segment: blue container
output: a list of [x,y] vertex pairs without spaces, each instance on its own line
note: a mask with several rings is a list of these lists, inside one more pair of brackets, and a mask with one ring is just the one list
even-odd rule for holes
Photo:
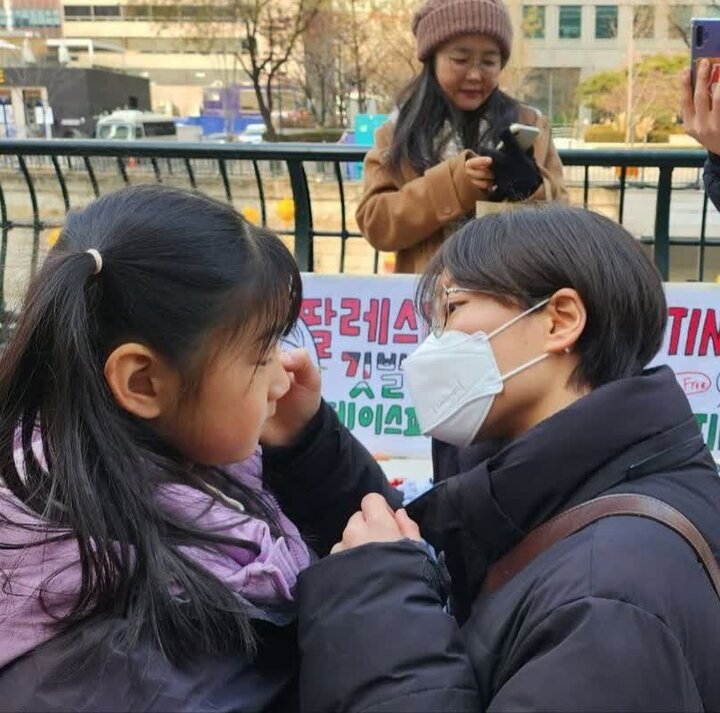
[[[373,147],[374,141],[374,135],[377,129],[387,122],[388,118],[388,114],[379,114],[375,115],[363,114],[357,114],[355,118],[354,143],[359,146]],[[356,176],[358,180],[362,178],[363,172],[363,168],[362,164],[357,164],[356,172]]]

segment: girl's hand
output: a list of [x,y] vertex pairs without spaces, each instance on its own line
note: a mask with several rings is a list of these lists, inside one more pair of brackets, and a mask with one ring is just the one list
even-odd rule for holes
[[261,444],[269,446],[287,446],[293,444],[306,426],[319,410],[321,399],[321,382],[320,373],[313,363],[308,351],[303,348],[280,353],[280,359],[291,381],[290,390],[276,403],[276,413],[266,423],[261,436]]
[[702,60],[697,71],[695,92],[692,91],[690,70],[686,70],[682,77],[682,91],[681,98],[683,122],[687,134],[693,137],[712,153],[720,154],[720,91],[717,84],[714,88],[714,97],[710,93],[710,74],[711,70],[709,60]]
[[493,162],[492,158],[487,156],[474,156],[465,161],[465,170],[468,177],[472,184],[481,191],[490,191],[495,183],[495,177],[491,167]]
[[397,513],[393,512],[383,497],[375,492],[364,496],[361,505],[361,510],[353,515],[348,522],[343,534],[343,539],[332,548],[332,553],[336,553],[374,542],[390,542],[405,539],[420,541],[421,537],[418,525],[401,509]]

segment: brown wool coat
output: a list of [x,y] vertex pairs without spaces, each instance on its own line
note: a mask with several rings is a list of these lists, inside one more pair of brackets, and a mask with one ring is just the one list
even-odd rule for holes
[[[368,152],[364,165],[364,190],[356,215],[358,224],[363,234],[372,246],[380,251],[396,253],[395,273],[421,273],[430,259],[445,239],[444,226],[467,215],[474,215],[477,203],[487,198],[487,193],[474,187],[465,174],[464,164],[472,152],[466,151],[431,168],[421,175],[408,165],[403,166],[399,177],[386,162],[392,137],[394,123],[388,122],[375,132],[375,147]],[[544,180],[543,186],[528,200],[533,201],[553,200],[567,203],[568,197],[563,178],[563,167],[551,137],[549,123],[541,114],[529,107],[521,106],[519,119],[521,123],[536,125],[542,130],[534,145],[534,155]]]

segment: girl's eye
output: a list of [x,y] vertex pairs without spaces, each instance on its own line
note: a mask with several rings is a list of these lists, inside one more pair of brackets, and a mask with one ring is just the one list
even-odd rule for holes
[[451,59],[454,63],[459,65],[463,65],[467,63],[467,59],[461,58],[451,58]]
[[458,307],[463,305],[465,303],[462,301],[459,301],[455,302],[450,302],[448,305],[448,314],[453,314],[453,313]]

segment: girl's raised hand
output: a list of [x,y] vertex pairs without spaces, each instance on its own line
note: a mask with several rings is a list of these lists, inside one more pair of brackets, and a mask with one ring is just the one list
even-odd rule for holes
[[360,511],[354,514],[350,519],[343,533],[343,539],[332,548],[333,554],[374,542],[390,542],[405,539],[410,539],[420,541],[421,537],[418,525],[402,509],[395,513],[381,495],[377,493],[370,493],[363,498]]
[[321,382],[320,373],[313,363],[308,351],[303,348],[280,353],[281,364],[288,374],[291,384],[287,394],[277,401],[276,413],[266,423],[261,436],[261,444],[269,446],[287,446],[293,444],[306,426],[319,410],[321,399]]

